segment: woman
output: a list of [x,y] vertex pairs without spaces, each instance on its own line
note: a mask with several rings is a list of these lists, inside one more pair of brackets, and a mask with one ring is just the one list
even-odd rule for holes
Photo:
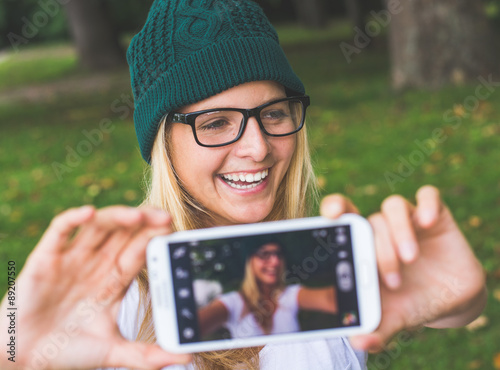
[[312,289],[297,284],[285,286],[284,278],[285,266],[284,249],[278,241],[270,240],[264,243],[258,243],[253,246],[247,246],[248,256],[246,260],[244,277],[240,290],[224,294],[206,306],[199,310],[199,323],[202,338],[212,333],[224,325],[229,330],[232,338],[241,338],[267,334],[275,334],[295,332],[301,331],[297,315],[299,309],[306,310],[320,311],[333,314],[337,312],[336,296],[333,286],[329,287]]
[[[103,367],[159,368],[170,364],[190,362],[190,357],[165,353],[155,343],[147,286],[147,275],[143,268],[147,241],[154,235],[195,228],[302,217],[307,214],[305,194],[312,194],[314,180],[305,129],[275,137],[270,126],[264,126],[261,114],[267,104],[291,97],[304,95],[303,85],[291,69],[280,47],[274,30],[254,2],[239,0],[212,1],[156,0],[144,28],[133,40],[128,55],[136,104],[134,119],[142,154],[151,165],[151,183],[145,208],[112,207],[96,210],[89,206],[67,211],[56,217],[28,259],[18,280],[17,315],[16,364],[1,356],[1,367],[69,369]],[[436,189],[427,185],[418,191],[415,206],[398,195],[383,201],[381,212],[369,217],[375,233],[378,264],[381,277],[382,322],[374,333],[352,339],[352,345],[362,350],[378,350],[396,333],[404,328],[422,325],[438,328],[462,326],[477,317],[484,307],[486,298],[483,271]],[[261,369],[285,366],[292,368],[365,368],[346,339],[333,339],[195,355],[195,362],[199,368],[232,368],[238,363],[247,368],[259,361]],[[225,120],[209,121],[209,114],[231,108],[243,113],[242,125],[231,141],[203,142],[198,134],[227,125]],[[335,219],[345,212],[357,212],[357,208],[341,195],[331,195],[322,200],[321,215]],[[9,324],[7,314],[8,297],[2,301],[1,332],[6,340]],[[237,188],[235,181],[245,182],[246,188]],[[199,115],[208,120],[197,126]],[[137,274],[137,282],[128,289]]]

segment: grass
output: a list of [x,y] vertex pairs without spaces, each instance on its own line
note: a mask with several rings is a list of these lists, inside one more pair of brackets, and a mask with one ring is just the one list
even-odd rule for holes
[[12,52],[4,56],[4,60],[0,62],[0,91],[6,91],[9,89],[36,84],[40,84],[67,76],[77,71],[77,56],[73,49],[67,45],[56,44],[48,46],[32,46],[17,53]]
[[[394,192],[412,199],[420,185],[429,183],[437,185],[487,271],[490,299],[484,314],[489,323],[473,331],[465,329],[417,331],[407,338],[394,341],[387,351],[369,359],[371,369],[495,369],[493,359],[500,351],[500,283],[500,170],[500,91],[495,91],[473,109],[468,108],[466,98],[474,95],[477,83],[434,91],[395,93],[390,89],[387,51],[383,40],[377,38],[371,47],[352,57],[352,63],[347,63],[338,47],[341,41],[352,42],[342,22],[338,27],[334,25],[325,32],[303,30],[288,26],[279,29],[285,49],[294,68],[305,84],[312,101],[307,124],[314,150],[314,158],[323,194],[341,192],[352,198],[365,216],[377,211],[383,199]],[[135,205],[141,202],[144,165],[139,154],[130,110],[122,99],[131,93],[125,84],[116,84],[108,88],[89,92],[76,90],[73,94],[56,95],[42,102],[18,102],[0,103],[0,166],[2,173],[0,184],[0,260],[16,260],[18,270],[54,215],[66,208],[90,203],[100,207],[117,203]],[[51,47],[11,54],[0,65],[0,93],[6,94],[10,89],[84,75],[76,69],[76,57],[67,46]],[[420,148],[419,143],[428,143],[436,129],[442,129],[446,138],[434,146],[428,155]],[[95,144],[83,147],[88,133],[99,128],[100,122],[108,122],[110,132],[95,136]],[[72,159],[70,152],[85,147],[86,154]],[[391,185],[386,176],[400,176]],[[64,173],[57,164],[68,166]],[[403,162],[410,162],[410,168],[404,168]],[[125,82],[128,78],[125,71],[121,77]]]

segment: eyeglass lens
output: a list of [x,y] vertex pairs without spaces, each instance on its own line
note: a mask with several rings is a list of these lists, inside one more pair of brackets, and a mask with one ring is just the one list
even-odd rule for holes
[[[244,116],[241,112],[228,110],[222,111],[214,111],[202,114],[197,117],[195,121],[196,134],[199,141],[205,145],[219,145],[231,142],[237,137],[244,120]],[[275,103],[262,109],[260,112],[259,118],[267,134],[276,135],[283,135],[290,134],[297,130],[302,123],[303,106],[300,100],[289,100]]]
[[270,259],[272,257],[270,256],[275,256],[279,259],[283,259],[283,255],[281,251],[263,251],[261,252],[257,252],[256,255],[259,258],[266,261]]

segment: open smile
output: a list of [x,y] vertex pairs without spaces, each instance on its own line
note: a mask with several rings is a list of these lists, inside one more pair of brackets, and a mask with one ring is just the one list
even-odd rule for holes
[[264,180],[268,177],[269,173],[269,168],[267,169],[252,173],[246,172],[238,172],[223,174],[218,175],[222,180],[232,188],[242,190],[255,188],[264,182]]

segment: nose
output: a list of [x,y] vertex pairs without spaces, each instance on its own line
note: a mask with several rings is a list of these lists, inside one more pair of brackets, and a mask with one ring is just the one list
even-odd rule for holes
[[256,162],[262,162],[271,151],[271,147],[268,141],[268,137],[262,131],[255,117],[250,117],[241,138],[236,142],[237,146],[237,150],[236,154],[241,157],[249,157]]
[[281,262],[280,258],[275,254],[274,254],[270,256],[268,262],[272,267],[279,265]]

